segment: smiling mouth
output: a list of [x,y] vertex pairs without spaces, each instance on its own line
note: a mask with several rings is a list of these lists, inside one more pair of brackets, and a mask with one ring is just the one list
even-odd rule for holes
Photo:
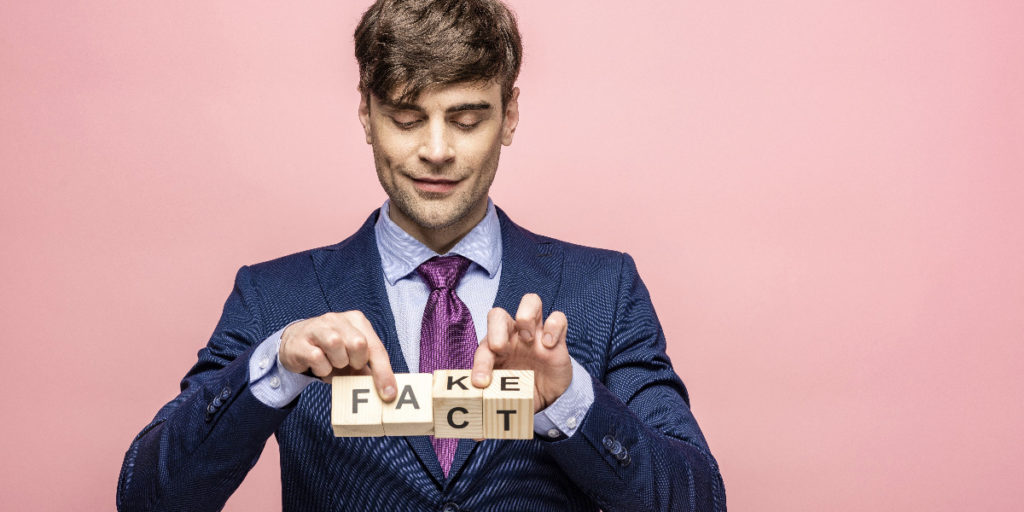
[[437,194],[442,194],[450,192],[458,185],[459,181],[442,179],[426,178],[413,178],[412,180],[416,189],[422,192]]

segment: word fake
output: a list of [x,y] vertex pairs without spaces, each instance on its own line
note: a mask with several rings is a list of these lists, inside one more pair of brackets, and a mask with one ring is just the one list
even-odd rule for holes
[[395,374],[397,385],[397,398],[390,403],[384,403],[377,393],[371,376],[337,376],[332,378],[332,400],[331,423],[336,437],[406,436],[432,435],[438,438],[501,439],[531,439],[533,435],[533,409],[534,379],[533,370],[493,370],[491,384],[485,388],[477,388],[470,383],[471,370],[438,370],[433,373]]

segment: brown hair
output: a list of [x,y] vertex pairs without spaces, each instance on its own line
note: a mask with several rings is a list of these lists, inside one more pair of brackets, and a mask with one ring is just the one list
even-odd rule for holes
[[355,32],[355,51],[360,70],[359,89],[364,94],[372,93],[382,99],[413,102],[425,88],[436,85],[448,85],[463,82],[496,80],[500,83],[503,103],[510,99],[522,58],[522,44],[515,17],[500,0],[377,0],[364,14]]

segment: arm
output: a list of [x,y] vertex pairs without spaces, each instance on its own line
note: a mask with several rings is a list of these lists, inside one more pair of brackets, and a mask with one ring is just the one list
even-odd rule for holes
[[724,487],[716,464],[690,411],[685,387],[676,375],[665,352],[665,339],[648,294],[630,257],[623,255],[607,355],[607,367],[603,379],[586,379],[594,394],[569,401],[581,404],[579,412],[562,408],[562,396],[567,390],[578,396],[578,375],[566,346],[567,322],[565,315],[555,311],[543,322],[540,298],[532,294],[525,295],[514,318],[497,308],[488,316],[488,334],[478,349],[474,363],[474,385],[486,386],[491,368],[529,368],[535,370],[535,405],[538,419],[548,415],[562,433],[552,438],[542,435],[547,453],[584,492],[607,511],[656,510],[725,511]]
[[607,367],[603,382],[594,378],[594,403],[587,412],[578,431],[573,436],[546,444],[547,451],[576,483],[606,510],[659,510],[724,511],[726,507],[724,487],[717,465],[691,412],[685,387],[673,370],[665,351],[665,338],[648,293],[629,255],[624,254]]
[[289,413],[296,397],[314,378],[298,375],[307,372],[325,379],[334,374],[372,373],[384,401],[394,400],[395,384],[387,353],[369,321],[358,311],[325,314],[292,323],[256,344],[265,334],[249,269],[243,267],[236,277],[235,288],[225,304],[224,313],[208,345],[199,352],[199,360],[182,382],[182,393],[163,408],[135,440],[127,452],[119,481],[117,503],[119,510],[220,510],[257,460],[267,440]]
[[199,352],[197,362],[181,382],[181,393],[159,411],[153,420],[133,441],[126,454],[118,483],[117,506],[121,511],[177,509],[198,510],[219,510],[257,460],[267,440],[290,410],[268,407],[254,397],[249,387],[248,366],[250,355],[262,337],[262,324],[248,267],[241,267],[236,276],[234,289],[225,304],[223,314],[207,346]]

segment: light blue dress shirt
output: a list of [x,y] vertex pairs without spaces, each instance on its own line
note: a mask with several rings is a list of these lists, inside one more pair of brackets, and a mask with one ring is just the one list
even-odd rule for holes
[[[386,290],[394,318],[401,348],[410,372],[415,373],[419,370],[420,333],[423,313],[430,293],[429,287],[415,270],[419,265],[438,254],[401,229],[389,216],[389,202],[385,202],[375,225],[376,243],[380,254]],[[493,305],[500,281],[502,248],[500,226],[493,203],[489,200],[486,216],[446,254],[458,254],[472,261],[455,292],[470,310],[478,340],[486,335],[487,315]],[[252,355],[249,366],[251,392],[264,404],[277,408],[284,407],[298,396],[305,387],[318,379],[288,371],[277,361],[281,336],[287,325],[264,340]],[[535,433],[552,438],[573,435],[594,400],[591,378],[584,368],[573,359],[573,377],[569,387],[560,398],[534,416]]]

